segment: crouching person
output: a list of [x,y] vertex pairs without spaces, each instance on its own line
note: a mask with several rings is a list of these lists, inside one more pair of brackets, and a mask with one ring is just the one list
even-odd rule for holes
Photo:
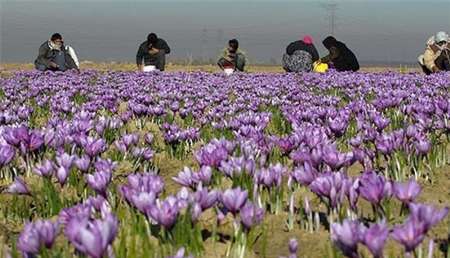
[[449,37],[446,33],[441,31],[427,40],[426,49],[423,55],[419,56],[418,61],[421,66],[423,71],[427,74],[429,74],[441,71],[450,71],[450,48]]
[[136,56],[136,64],[139,71],[144,71],[144,66],[153,66],[160,71],[164,71],[165,67],[166,55],[170,53],[171,49],[165,40],[157,37],[156,33],[150,33],[147,37],[147,41],[143,42],[139,47]]
[[308,72],[312,71],[313,67],[313,63],[319,60],[319,55],[313,43],[313,40],[311,36],[307,35],[301,40],[295,41],[289,44],[286,49],[286,52],[283,56],[282,61],[283,69],[287,72]]
[[233,39],[228,41],[228,47],[224,49],[217,63],[219,67],[223,70],[227,69],[231,69],[235,71],[237,70],[243,72],[246,64],[246,59],[245,55],[239,48],[239,43],[237,39]]
[[40,71],[66,71],[72,69],[79,70],[79,62],[76,54],[73,48],[67,45],[65,45],[62,37],[60,33],[56,33],[51,36],[50,40],[46,41],[40,46],[38,56],[35,62],[35,68]]

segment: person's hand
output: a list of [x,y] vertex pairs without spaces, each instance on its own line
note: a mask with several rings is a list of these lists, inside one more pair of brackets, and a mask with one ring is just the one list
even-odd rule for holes
[[50,60],[49,65],[51,68],[58,68],[58,65],[55,63],[51,61]]
[[438,67],[437,66],[433,66],[432,69],[433,72],[439,72],[440,71]]
[[155,48],[151,48],[149,51],[150,54],[153,55],[159,53],[160,50]]

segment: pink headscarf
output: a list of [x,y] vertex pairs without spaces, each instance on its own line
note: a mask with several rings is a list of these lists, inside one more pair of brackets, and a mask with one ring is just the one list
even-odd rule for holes
[[309,45],[313,44],[313,40],[312,36],[308,35],[305,35],[302,40],[303,40],[304,43],[308,45]]

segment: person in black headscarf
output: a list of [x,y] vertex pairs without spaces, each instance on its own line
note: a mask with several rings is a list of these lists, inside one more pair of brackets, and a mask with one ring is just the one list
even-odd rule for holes
[[336,40],[333,36],[329,36],[322,41],[323,45],[329,50],[329,54],[321,59],[321,62],[326,63],[332,63],[334,67],[337,71],[358,71],[360,67],[357,59],[354,53],[343,43]]

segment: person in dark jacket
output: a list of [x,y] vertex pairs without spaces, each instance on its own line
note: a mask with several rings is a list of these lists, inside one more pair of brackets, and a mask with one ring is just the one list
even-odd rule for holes
[[139,71],[143,71],[144,67],[150,65],[154,65],[158,70],[163,71],[165,70],[165,56],[171,52],[171,50],[166,41],[161,38],[158,38],[155,33],[150,33],[147,38],[147,40],[140,45],[137,52],[136,57],[136,63]]
[[354,53],[343,43],[336,40],[333,36],[329,36],[323,40],[323,45],[329,50],[329,54],[321,59],[321,62],[326,63],[332,63],[334,67],[337,71],[358,71],[360,67],[357,59]]
[[67,45],[65,45],[62,37],[60,33],[56,33],[51,36],[50,40],[46,41],[40,46],[38,56],[35,62],[35,67],[37,70],[44,71],[50,70],[51,71],[64,71],[68,70],[73,69],[79,70],[79,62],[76,54],[73,48]]
[[319,56],[318,52],[313,43],[313,40],[311,36],[307,35],[308,36],[304,36],[302,40],[295,41],[289,44],[286,49],[286,53],[283,55],[282,62],[283,68],[288,72],[310,72],[315,61],[319,60]]
[[228,43],[228,47],[223,50],[220,56],[217,65],[223,70],[227,68],[229,68],[243,72],[246,64],[246,57],[244,52],[239,49],[239,43],[237,39],[231,39]]
[[288,55],[292,55],[295,51],[300,50],[306,51],[307,52],[311,55],[313,63],[319,59],[319,55],[317,50],[313,43],[313,39],[311,36],[307,35],[305,36],[304,36],[302,40],[295,41],[289,44],[286,49],[286,54]]

